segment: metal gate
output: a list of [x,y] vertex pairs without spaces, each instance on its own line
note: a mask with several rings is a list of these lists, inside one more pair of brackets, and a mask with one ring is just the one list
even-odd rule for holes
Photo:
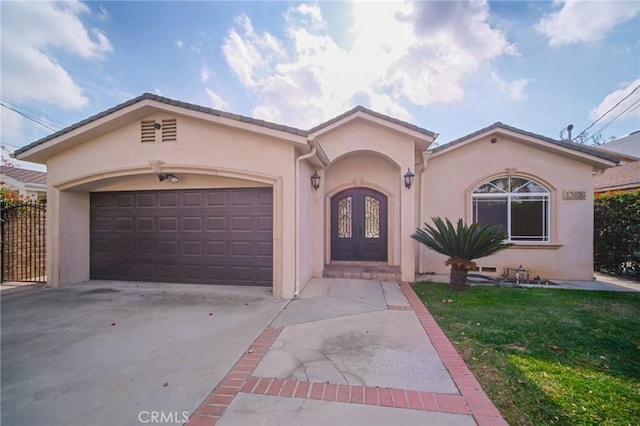
[[38,202],[23,202],[15,205],[3,206],[1,214],[0,231],[1,256],[0,281],[5,282],[17,281],[28,282],[46,282],[46,205]]

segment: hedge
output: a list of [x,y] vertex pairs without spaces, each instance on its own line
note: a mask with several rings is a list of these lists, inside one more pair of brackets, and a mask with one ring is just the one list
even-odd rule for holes
[[594,268],[599,271],[619,275],[624,275],[640,279],[640,189],[630,192],[609,192],[601,194],[595,196],[594,205],[594,233]]

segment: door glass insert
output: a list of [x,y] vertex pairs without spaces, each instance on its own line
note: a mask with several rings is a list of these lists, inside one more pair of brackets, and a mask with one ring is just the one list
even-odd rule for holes
[[379,200],[369,196],[365,196],[365,238],[380,238],[380,204]]
[[338,238],[352,238],[352,197],[350,196],[345,198],[338,201],[337,206],[337,222]]

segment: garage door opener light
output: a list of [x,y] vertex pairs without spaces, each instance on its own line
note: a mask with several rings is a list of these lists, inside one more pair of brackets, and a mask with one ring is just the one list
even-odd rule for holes
[[173,183],[177,183],[179,180],[180,179],[176,176],[172,174],[160,173],[158,176],[160,182],[169,179],[169,181]]

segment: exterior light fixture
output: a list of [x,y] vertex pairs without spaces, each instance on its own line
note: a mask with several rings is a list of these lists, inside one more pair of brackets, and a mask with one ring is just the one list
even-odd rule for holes
[[176,176],[172,174],[160,173],[158,176],[160,182],[164,181],[168,179],[171,183],[177,183],[179,180],[180,179]]
[[409,167],[407,173],[405,173],[404,178],[404,183],[406,188],[409,189],[410,189],[414,181],[415,174],[411,172],[410,168]]
[[314,174],[310,177],[311,182],[311,186],[316,190],[318,190],[320,183],[321,177],[318,175],[316,170],[314,170]]

